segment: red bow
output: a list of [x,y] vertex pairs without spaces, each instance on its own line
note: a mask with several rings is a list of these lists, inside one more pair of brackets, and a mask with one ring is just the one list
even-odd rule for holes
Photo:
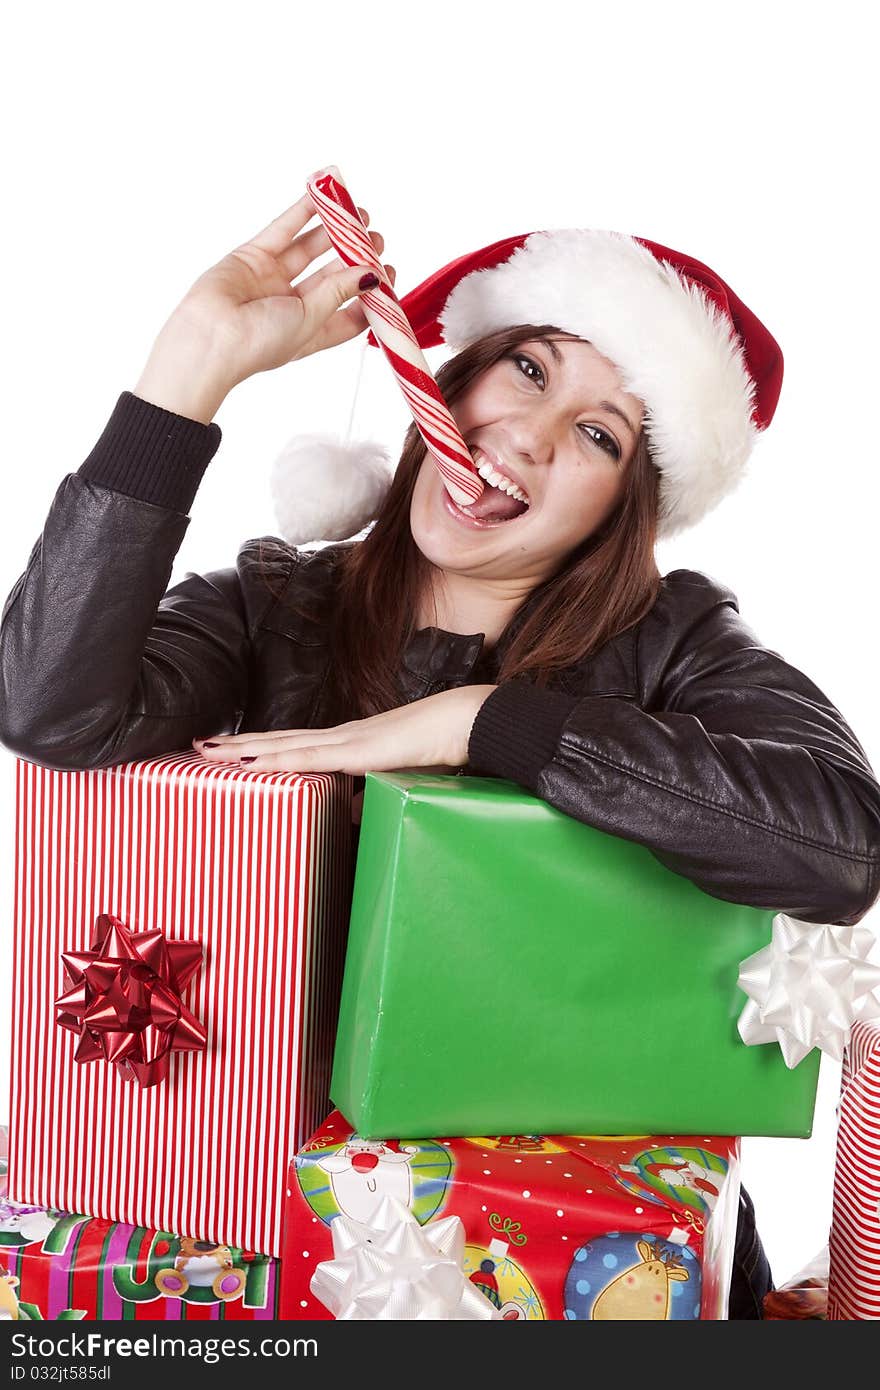
[[166,1078],[172,1050],[204,1050],[208,1032],[181,1001],[182,993],[202,963],[203,950],[199,942],[168,941],[161,930],[133,932],[117,917],[107,913],[97,916],[91,951],[61,953],[69,987],[55,1002],[57,1024],[79,1034],[74,1060],[81,1063],[102,1059],[115,1064],[125,1080],[136,1079],[142,1087],[154,1086]]

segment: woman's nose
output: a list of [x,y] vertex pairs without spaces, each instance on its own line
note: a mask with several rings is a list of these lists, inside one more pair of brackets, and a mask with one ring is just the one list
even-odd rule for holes
[[551,465],[570,422],[570,415],[566,416],[565,410],[549,401],[530,401],[527,407],[520,413],[509,419],[507,433],[514,451],[514,459],[519,459],[524,467],[537,467]]
[[551,422],[532,419],[508,431],[510,446],[509,456],[512,464],[530,472],[549,465],[553,459],[557,445],[555,432]]

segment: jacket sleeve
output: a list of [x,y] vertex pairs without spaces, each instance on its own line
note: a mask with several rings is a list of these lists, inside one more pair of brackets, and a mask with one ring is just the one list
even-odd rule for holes
[[704,584],[705,598],[668,652],[650,709],[621,696],[579,696],[537,687],[521,677],[498,686],[481,707],[469,737],[469,771],[513,779],[562,811],[608,833],[645,844],[660,862],[717,898],[786,913],[810,922],[856,924],[877,898],[880,860],[880,787],[863,750],[839,712],[805,675],[760,644],[739,616],[732,592],[691,571]]
[[190,520],[186,514],[205,468],[219,445],[219,427],[188,420],[124,392],[97,446],[80,470],[63,478],[26,567],[5,602],[0,629],[0,741],[18,756],[47,766],[69,770],[95,768],[190,748],[192,738],[235,731],[247,702],[250,643],[255,617],[247,612],[237,566],[200,576],[192,573],[166,592],[173,563]]

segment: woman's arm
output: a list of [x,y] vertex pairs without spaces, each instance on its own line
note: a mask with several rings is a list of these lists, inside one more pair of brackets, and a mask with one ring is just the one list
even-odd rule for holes
[[5,604],[0,627],[0,743],[28,760],[63,769],[92,768],[189,748],[192,738],[210,731],[234,730],[246,703],[252,615],[247,612],[235,567],[204,576],[192,574],[166,593],[172,566],[190,521],[187,515],[201,478],[220,441],[220,428],[184,418],[124,391],[94,451],[76,474],[67,475],[59,485],[40,538]]
[[[524,679],[504,683],[483,703],[469,740],[469,770],[513,779],[569,815],[610,833],[645,844],[661,862],[715,897],[788,913],[808,921],[853,924],[863,916],[880,892],[880,787],[861,746],[839,712],[806,676],[760,644],[738,615],[732,596],[706,581],[707,596],[665,662],[656,690],[657,706],[649,710],[620,696],[574,696],[536,688]],[[649,634],[638,656],[642,664],[658,659]]]
[[[211,417],[230,390],[246,379],[350,340],[367,326],[358,297],[373,266],[347,266],[337,260],[298,279],[331,244],[322,226],[303,230],[316,214],[308,193],[197,279],[160,331],[138,385],[145,398],[125,391],[89,460],[59,486],[43,532],[4,607],[0,637],[0,742],[23,757],[61,768],[95,767],[187,747],[194,735],[236,727],[245,705],[248,651],[253,622],[233,569],[186,579],[164,594],[199,482],[221,439]],[[384,248],[381,233],[368,233],[377,254]]]

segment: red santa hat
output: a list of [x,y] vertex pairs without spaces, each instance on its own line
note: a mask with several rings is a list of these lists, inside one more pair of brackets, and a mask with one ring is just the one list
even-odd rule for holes
[[[661,475],[658,536],[665,539],[695,524],[740,483],[757,436],[772,420],[781,388],[784,361],[778,344],[757,317],[717,274],[700,261],[652,241],[615,232],[575,228],[535,232],[507,238],[450,262],[400,300],[422,349],[445,344],[457,351],[486,334],[519,324],[548,324],[588,341],[618,368],[624,388],[644,402],[644,427],[653,459]],[[361,530],[375,517],[391,479],[386,453],[377,444],[345,445],[321,435],[291,440],[274,465],[271,487],[283,536],[295,545],[310,539],[341,540]],[[371,331],[367,342],[378,347]]]

